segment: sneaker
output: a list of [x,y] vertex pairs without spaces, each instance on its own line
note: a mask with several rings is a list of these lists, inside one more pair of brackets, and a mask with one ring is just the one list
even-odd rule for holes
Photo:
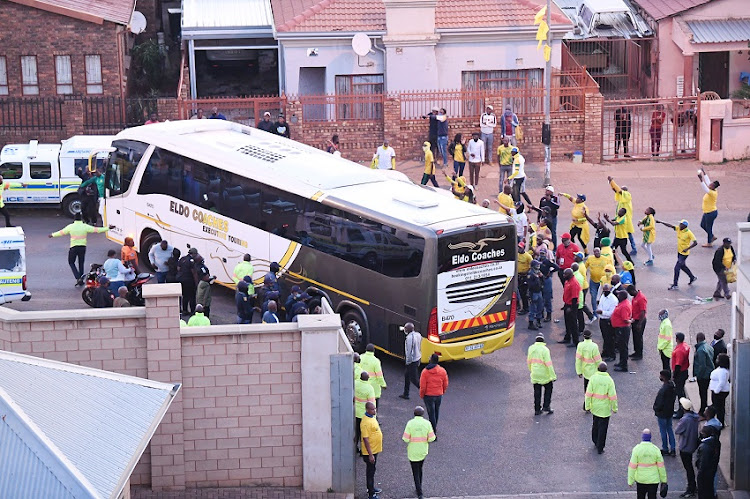
[[669,450],[668,456],[672,457],[676,457],[676,452],[675,450],[671,450],[670,452]]
[[537,416],[542,414],[542,411],[540,410],[536,410],[535,412],[535,416],[536,414]]
[[632,248],[630,252],[631,255],[637,255],[637,249],[633,248]]
[[543,322],[551,322],[551,314],[549,313],[547,313],[543,320],[545,321]]
[[382,489],[376,487],[373,491],[375,495],[382,493]]
[[651,259],[644,262],[644,266],[653,266],[653,259]]
[[661,454],[664,456],[669,455],[669,451],[666,449],[660,449]]
[[539,328],[534,323],[530,321],[528,325],[528,329],[531,330],[538,330]]
[[694,276],[690,279],[688,284],[691,285],[698,279],[697,276]]
[[554,410],[549,407],[545,407],[547,408],[543,408],[543,411],[548,413],[549,414],[553,414],[554,412]]
[[692,491],[687,491],[685,492],[678,497],[680,497],[684,498],[691,497],[695,497],[696,493]]
[[641,355],[633,354],[628,357],[632,360],[642,360],[643,356]]
[[597,316],[593,316],[592,318],[587,321],[587,325],[590,325],[594,323],[598,318]]
[[411,398],[407,395],[402,394],[398,396],[400,397],[399,398],[406,400],[408,400]]
[[679,288],[677,284],[674,284],[669,287],[668,286],[668,290],[678,290]]
[[543,325],[540,319],[536,319],[536,325],[538,329],[540,329],[544,326]]

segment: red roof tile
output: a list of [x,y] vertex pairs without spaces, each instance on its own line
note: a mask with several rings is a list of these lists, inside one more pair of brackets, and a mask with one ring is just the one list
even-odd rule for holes
[[[342,31],[385,31],[385,6],[381,0],[272,0],[272,6],[277,32],[319,32]],[[443,29],[532,26],[534,16],[543,5],[542,0],[438,0],[436,11],[436,29]],[[569,20],[553,2],[552,24],[570,24]]]
[[656,21],[675,15],[693,8],[710,2],[712,0],[636,0],[636,3],[650,16]]
[[103,20],[125,25],[129,24],[136,0],[8,0],[15,3],[91,22],[99,23]]

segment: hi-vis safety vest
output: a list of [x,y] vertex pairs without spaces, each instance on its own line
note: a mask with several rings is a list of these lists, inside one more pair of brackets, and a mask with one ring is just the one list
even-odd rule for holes
[[[243,260],[237,264],[234,268],[233,273],[233,280],[236,285],[239,281],[244,279],[245,276],[252,276],[254,272],[254,266],[249,262]],[[248,295],[254,294],[254,286],[251,284],[249,287]]]
[[673,330],[671,320],[667,318],[660,322],[660,324],[657,345],[657,350],[663,353],[667,358],[671,358],[673,350]]
[[361,374],[363,371],[359,363],[354,363],[353,366],[354,379],[355,381],[361,378]]
[[4,191],[12,187],[19,188],[23,186],[21,183],[15,182],[2,182],[4,183],[0,183],[0,208],[3,208],[5,206],[4,197]]
[[409,461],[416,462],[424,460],[428,453],[429,446],[429,442],[434,441],[436,437],[430,421],[421,416],[416,416],[408,422],[402,436],[402,440],[407,443],[407,456]]
[[59,237],[65,235],[70,235],[70,247],[83,246],[87,246],[87,235],[90,233],[101,233],[109,231],[107,227],[94,227],[77,220],[67,226],[61,230],[52,234],[52,237]]
[[360,418],[364,417],[365,411],[365,406],[367,402],[375,403],[376,401],[374,391],[370,383],[357,378],[354,383],[355,418]]
[[383,374],[380,360],[374,355],[374,352],[365,352],[361,357],[360,364],[361,368],[369,374],[369,384],[373,387],[376,398],[380,398],[381,394],[382,388],[387,386]]
[[549,350],[543,342],[536,342],[528,348],[527,363],[530,373],[532,384],[546,384],[557,379],[552,363]]
[[577,345],[575,366],[576,372],[579,375],[583,374],[585,379],[590,379],[597,371],[598,365],[601,361],[601,358],[598,345],[589,339],[585,339]]
[[595,416],[604,418],[610,417],[612,412],[617,412],[618,408],[618,404],[614,381],[607,372],[597,372],[590,378],[585,395],[585,409],[590,411]]
[[658,447],[650,442],[641,442],[633,448],[628,468],[628,484],[631,485],[635,482],[643,484],[656,484],[662,482],[667,482],[667,474],[664,465],[663,457]]

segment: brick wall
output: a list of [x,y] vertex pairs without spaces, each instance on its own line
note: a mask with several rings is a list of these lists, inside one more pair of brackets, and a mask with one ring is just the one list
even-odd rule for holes
[[123,77],[120,73],[118,46],[118,25],[106,21],[101,25],[76,19],[7,1],[3,1],[0,10],[0,48],[0,56],[5,56],[8,72],[9,96],[23,97],[20,56],[36,55],[37,61],[39,96],[57,96],[54,55],[71,55],[74,94],[86,95],[86,88],[84,55],[101,55],[103,87],[103,95],[120,95]]

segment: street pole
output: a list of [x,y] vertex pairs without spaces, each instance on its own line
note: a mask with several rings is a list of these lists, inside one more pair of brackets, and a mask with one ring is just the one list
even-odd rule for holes
[[[542,141],[544,145],[545,155],[545,165],[544,186],[551,185],[551,119],[550,115],[551,109],[551,56],[546,62],[544,76],[545,95],[544,96],[544,122],[542,130]],[[552,48],[551,13],[551,0],[547,0],[546,11],[546,22],[550,29],[547,35],[547,38],[550,49]]]

